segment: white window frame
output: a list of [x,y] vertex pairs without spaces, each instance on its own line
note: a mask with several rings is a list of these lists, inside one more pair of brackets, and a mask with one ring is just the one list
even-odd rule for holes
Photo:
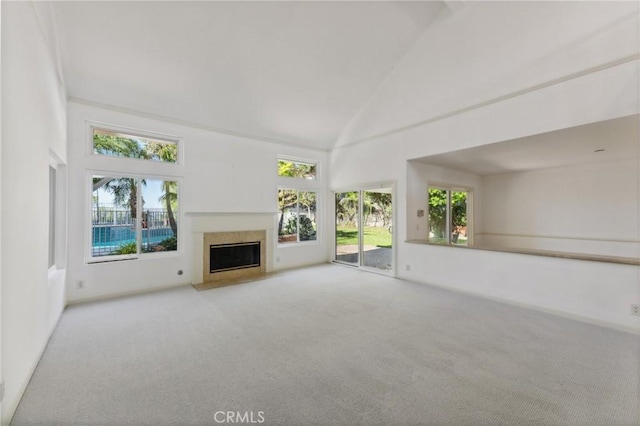
[[298,208],[298,241],[294,242],[278,242],[279,236],[277,222],[280,211],[276,208],[277,213],[276,217],[275,238],[278,248],[295,247],[299,247],[303,245],[313,245],[320,244],[322,236],[323,218],[323,193],[320,186],[322,186],[320,182],[322,177],[321,162],[316,159],[304,158],[286,155],[278,155],[275,165],[277,174],[278,168],[278,160],[311,164],[315,165],[316,169],[316,175],[315,179],[303,179],[277,175],[278,184],[275,196],[277,204],[277,198],[279,190],[296,190],[299,192],[316,192],[316,210],[315,214],[316,220],[316,239],[309,241],[299,241],[299,205]]
[[[321,180],[320,163],[316,160],[306,158],[302,158],[284,155],[278,155],[277,161],[282,161],[314,165],[316,170],[315,178],[311,179],[298,178],[294,177],[282,176],[278,175],[278,179],[284,179],[288,182],[317,182]],[[296,185],[295,183],[291,183],[292,185]],[[277,168],[278,163],[276,163]]]
[[[87,141],[85,155],[89,157],[95,157],[103,159],[116,159],[120,161],[139,163],[151,163],[165,167],[184,166],[184,142],[182,137],[150,131],[131,128],[98,122],[88,121],[84,124],[86,125]],[[111,156],[94,153],[93,136],[94,130],[100,130],[109,132],[120,133],[132,136],[155,140],[162,142],[175,143],[177,147],[177,161],[174,163],[127,157]]]
[[[277,191],[284,190],[297,191],[298,197],[300,192],[314,192],[316,195],[316,209],[315,213],[316,223],[316,239],[312,240],[302,241],[300,239],[300,205],[298,200],[296,211],[297,219],[297,241],[287,242],[279,242],[278,227],[276,225],[276,240],[279,248],[292,246],[307,245],[319,244],[320,236],[320,227],[321,229],[320,220],[320,190],[313,188],[304,188],[302,189],[291,186],[279,186]],[[279,210],[277,215],[282,214]],[[277,219],[279,220],[278,215]]]
[[[184,252],[184,210],[181,205],[183,187],[184,157],[185,147],[184,138],[160,133],[93,121],[85,121],[85,157],[86,167],[84,175],[85,183],[85,222],[84,251],[85,263],[90,264],[124,260],[147,259],[182,256]],[[92,249],[92,237],[93,233],[92,214],[93,203],[92,198],[93,191],[92,179],[94,175],[173,181],[177,182],[178,200],[179,209],[176,218],[178,225],[178,242],[176,251],[129,254],[123,255],[93,256]],[[93,153],[93,128],[157,140],[177,143],[177,162],[173,163],[114,156],[98,155]],[[138,244],[142,229],[141,224],[142,214],[138,214],[136,220],[136,240]],[[142,204],[139,200],[138,205],[142,213]],[[138,196],[142,197],[142,191],[138,191]]]
[[179,207],[178,217],[176,218],[178,223],[177,250],[173,251],[141,253],[142,237],[142,220],[143,216],[142,195],[142,190],[137,191],[137,201],[136,230],[136,244],[138,253],[132,254],[113,255],[93,256],[92,251],[93,226],[92,219],[93,210],[92,200],[93,189],[92,180],[93,176],[109,176],[141,179],[168,180],[177,182],[178,205],[180,206],[182,179],[174,176],[157,175],[123,172],[118,172],[99,170],[87,170],[85,174],[85,181],[87,185],[88,200],[90,201],[88,205],[86,222],[87,226],[86,246],[85,251],[86,263],[101,263],[122,260],[128,260],[169,257],[174,257],[182,255],[183,247],[182,216],[182,209]]
[[446,243],[432,243],[435,244],[455,246],[458,245],[451,242],[451,192],[467,192],[467,246],[472,246],[474,238],[473,196],[474,190],[472,187],[438,182],[428,182],[427,187],[427,204],[426,208],[427,234],[427,240],[429,243],[430,221],[430,207],[428,191],[431,189],[436,189],[448,191],[446,210],[445,231],[446,239]]

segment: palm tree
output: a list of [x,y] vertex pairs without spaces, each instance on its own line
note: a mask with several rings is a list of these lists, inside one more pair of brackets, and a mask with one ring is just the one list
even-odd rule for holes
[[[137,200],[138,186],[136,178],[124,178],[102,177],[94,176],[93,183],[94,192],[101,188],[107,192],[110,192],[114,197],[114,204],[128,207],[131,217],[134,222],[137,217]],[[146,187],[146,180],[141,179],[140,184]]]
[[174,235],[177,236],[177,224],[174,213],[174,207],[178,208],[177,207],[178,200],[177,191],[177,181],[163,181],[162,183],[163,195],[160,196],[159,201],[165,203],[166,208],[170,226]]
[[[162,181],[162,188],[164,193],[158,200],[165,203],[170,226],[175,236],[177,236],[177,224],[174,212],[174,207],[177,207],[178,198],[177,193],[177,182],[173,181]],[[149,141],[146,146],[145,150],[149,158],[159,160],[163,162],[174,163],[177,161],[177,145],[173,143],[165,143]]]
[[[144,148],[143,143],[135,139],[98,132],[94,132],[93,139],[93,147],[95,153],[112,156],[147,159],[150,158],[149,154]],[[128,205],[131,215],[132,220],[135,221],[137,214],[137,189],[136,179],[132,178],[116,178],[106,177],[98,178],[94,177],[93,186],[94,191],[101,188],[113,194],[115,204],[122,205]],[[146,181],[141,180],[141,185],[146,185]]]

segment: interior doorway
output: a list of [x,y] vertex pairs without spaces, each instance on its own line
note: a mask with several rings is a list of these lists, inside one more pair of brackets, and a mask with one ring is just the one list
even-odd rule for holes
[[383,185],[379,187],[335,192],[335,261],[341,263],[385,273],[392,274],[394,261],[393,250],[394,241],[393,232],[393,194],[392,185]]

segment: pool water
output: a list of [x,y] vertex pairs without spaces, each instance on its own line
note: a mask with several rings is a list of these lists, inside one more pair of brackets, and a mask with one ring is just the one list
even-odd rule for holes
[[[128,225],[112,225],[107,226],[99,226],[93,227],[92,243],[92,247],[97,248],[103,248],[110,247],[117,248],[125,244],[135,242],[136,236],[135,229]],[[173,232],[170,227],[160,227],[162,228],[142,229],[142,241],[143,245],[150,244],[156,244],[168,238],[173,236]]]

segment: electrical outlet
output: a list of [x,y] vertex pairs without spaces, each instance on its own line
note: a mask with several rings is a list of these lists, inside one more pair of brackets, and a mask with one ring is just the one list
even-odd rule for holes
[[4,398],[5,388],[5,383],[6,382],[2,381],[0,383],[0,403],[2,402]]
[[411,270],[411,266],[412,265],[408,264],[406,266],[406,271],[410,271]]
[[84,289],[85,287],[85,282],[82,280],[78,280],[77,283],[77,289]]
[[280,262],[280,257],[278,257],[280,256],[276,257],[276,262]]
[[631,314],[634,315],[640,316],[640,304],[632,304],[631,307]]

